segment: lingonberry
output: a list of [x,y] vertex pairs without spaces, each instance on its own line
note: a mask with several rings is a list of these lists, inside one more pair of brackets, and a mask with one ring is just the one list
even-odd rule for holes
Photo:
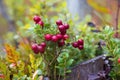
[[64,30],[59,32],[63,35],[67,34],[66,33],[66,30]]
[[43,27],[44,26],[44,22],[43,21],[39,21],[38,24]]
[[58,40],[58,38],[55,34],[53,37],[52,35],[52,40],[53,42],[57,42]]
[[63,36],[64,41],[65,40],[69,38],[70,37],[66,34],[64,35]]
[[40,53],[44,53],[45,50],[44,47],[40,46],[38,46],[38,49]]
[[77,41],[78,45],[84,45],[84,40],[82,39],[80,39]]
[[79,45],[78,48],[79,50],[83,50],[84,46],[83,45]]
[[66,30],[66,29],[64,25],[59,25],[61,26],[58,26],[60,32]]
[[76,48],[79,46],[77,42],[73,42],[72,45],[75,49]]
[[35,23],[37,23],[42,19],[40,17],[36,15],[36,17],[35,15],[33,19]]
[[35,42],[33,45],[32,43],[32,47],[31,45],[33,51],[37,50],[38,49],[37,46],[38,46]]
[[65,41],[63,39],[58,42],[58,46],[61,47],[65,45]]
[[120,63],[120,57],[118,60],[118,63]]
[[44,42],[43,41],[40,45],[44,48],[46,47],[46,43]]
[[65,29],[69,29],[69,24],[64,24]]
[[50,41],[52,39],[52,35],[50,34],[46,34],[44,37],[46,41]]
[[32,43],[32,49],[35,54],[38,54],[39,53],[38,46],[35,42],[33,45]]
[[61,20],[57,20],[56,23],[58,26],[62,25],[62,21]]
[[57,36],[58,40],[60,40],[64,37],[62,36],[64,35],[60,34],[55,35]]

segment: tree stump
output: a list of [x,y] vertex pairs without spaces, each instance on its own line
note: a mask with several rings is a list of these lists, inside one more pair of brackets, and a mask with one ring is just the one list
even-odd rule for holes
[[71,69],[71,73],[69,74],[68,75],[68,79],[66,80],[110,80],[106,78],[106,76],[108,73],[107,74],[105,70],[109,68],[107,67],[105,67],[105,63],[106,57],[102,55],[103,56],[99,56],[97,57],[82,63],[76,66]]

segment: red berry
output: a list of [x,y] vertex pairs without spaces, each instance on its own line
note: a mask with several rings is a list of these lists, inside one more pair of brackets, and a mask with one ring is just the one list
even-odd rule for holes
[[79,45],[78,48],[79,50],[83,50],[84,46],[83,45]]
[[61,40],[58,42],[58,46],[61,47],[65,45],[65,41],[63,40]]
[[54,35],[53,37],[52,35],[52,40],[53,42],[57,42],[58,41],[58,37]]
[[37,50],[38,49],[37,46],[39,46],[35,43],[33,44],[32,45],[32,50]]
[[63,36],[64,35],[66,34],[66,30],[64,30],[60,32]]
[[45,50],[44,47],[40,46],[38,46],[38,49],[40,53],[44,53]]
[[34,16],[33,20],[34,20],[35,23],[37,23],[42,19],[38,16]]
[[39,52],[38,48],[37,50],[34,51],[35,54],[38,54]]
[[77,41],[78,45],[84,45],[84,40],[82,39],[80,39]]
[[54,35],[53,37],[52,35],[52,40],[53,42],[57,42],[58,41],[58,37]]
[[51,34],[47,34],[44,36],[45,40],[50,41],[52,39],[52,35]]
[[73,42],[72,45],[75,49],[76,48],[79,46],[77,42]]
[[44,26],[44,22],[43,21],[39,21],[38,24],[43,27]]
[[63,36],[62,34],[58,34],[56,35],[59,40],[60,40],[64,37]]
[[63,26],[65,25],[61,25],[59,26],[58,27],[60,32],[65,30],[67,29]]
[[62,25],[62,21],[61,20],[57,20],[56,23],[58,26]]
[[69,29],[69,24],[64,24],[65,29]]
[[120,57],[118,60],[118,63],[120,63]]
[[37,54],[39,53],[38,46],[35,42],[33,45],[32,43],[32,49],[36,55]]
[[64,35],[63,36],[64,41],[65,40],[69,38],[70,37],[66,34]]
[[46,43],[44,42],[43,41],[40,45],[44,48],[46,47]]

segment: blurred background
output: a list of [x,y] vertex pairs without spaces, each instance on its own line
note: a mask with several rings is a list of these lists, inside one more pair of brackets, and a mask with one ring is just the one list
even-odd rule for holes
[[[117,4],[117,0],[102,0],[104,1],[98,0],[0,0],[0,43],[5,42],[5,41],[13,39],[12,35],[17,33],[18,35],[21,31],[23,35],[27,35],[23,32],[28,29],[33,22],[32,21],[33,16],[36,15],[44,16],[49,17],[49,19],[53,17],[54,18],[56,19],[60,17],[62,13],[65,16],[70,15],[72,19],[76,24],[82,22],[86,23],[90,22],[94,24],[95,24],[96,28],[100,29],[106,25],[110,25],[111,27],[115,27],[116,25],[116,16]],[[14,38],[16,37],[18,36],[14,36]]]

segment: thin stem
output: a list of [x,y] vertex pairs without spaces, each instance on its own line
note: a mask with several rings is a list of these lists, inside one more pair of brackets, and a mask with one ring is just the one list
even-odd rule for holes
[[44,55],[41,54],[42,57],[44,62],[48,65],[50,63],[45,59]]
[[60,80],[61,76],[59,72],[58,80]]
[[44,62],[45,62],[46,66],[46,70],[48,74],[47,75],[50,79],[50,74],[49,65],[48,61],[45,59],[44,55],[41,54],[42,57]]
[[51,65],[55,60],[56,62],[56,60],[60,54],[62,49],[61,48],[57,55],[53,58],[49,65]]
[[56,64],[55,63],[54,70],[54,80],[57,80],[56,71],[56,66],[55,68]]
[[64,79],[62,80],[66,80],[66,60],[64,64],[65,65],[64,70]]

